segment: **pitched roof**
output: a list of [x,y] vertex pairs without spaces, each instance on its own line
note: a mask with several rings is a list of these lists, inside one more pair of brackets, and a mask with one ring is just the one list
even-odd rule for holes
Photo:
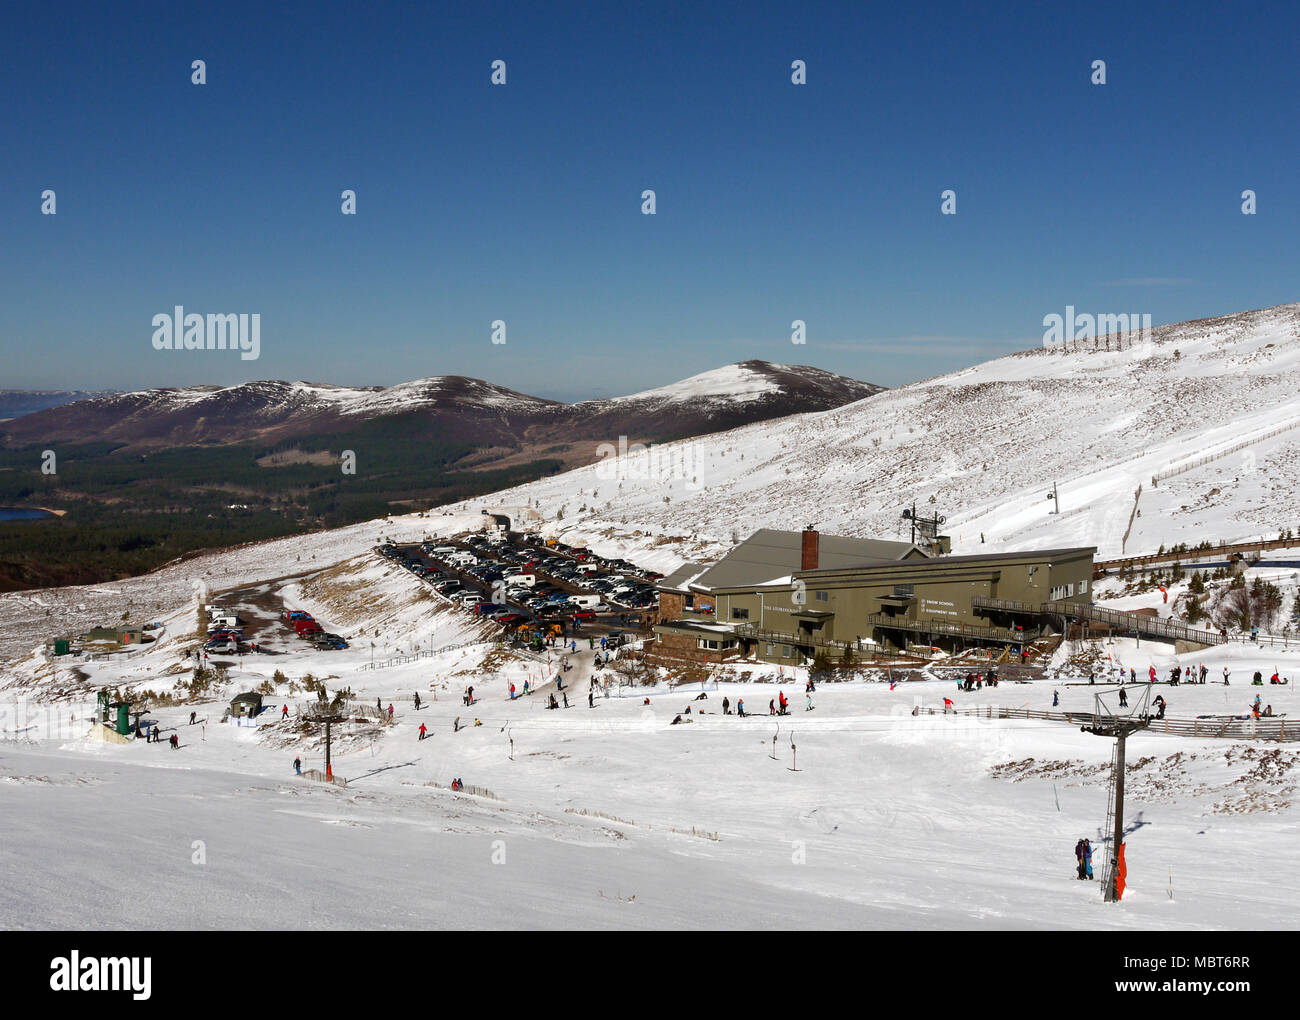
[[686,591],[689,585],[702,573],[709,569],[706,565],[687,561],[672,572],[658,581],[656,585],[658,589],[670,591]]
[[[695,578],[690,587],[701,589],[716,589],[765,584],[787,578],[800,570],[802,555],[802,532],[760,529]],[[844,568],[871,561],[897,561],[920,549],[909,542],[852,538],[821,534],[819,538],[818,568]]]

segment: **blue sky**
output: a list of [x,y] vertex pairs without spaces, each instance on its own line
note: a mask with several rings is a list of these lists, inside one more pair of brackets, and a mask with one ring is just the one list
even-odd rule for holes
[[[282,378],[379,385],[435,374],[468,374],[560,400],[629,392],[748,357],[813,365],[893,386],[1036,343],[1051,312],[1149,312],[1157,324],[1300,300],[1296,257],[1300,68],[1295,7],[1123,3],[866,5],[766,3],[557,6],[490,4],[28,5],[8,11],[0,49],[4,143],[0,172],[0,388],[128,388]],[[151,318],[179,303],[189,311],[261,313],[262,355],[254,362],[223,352],[155,352]],[[340,214],[342,189],[356,189],[358,215]],[[957,191],[957,216],[940,215],[940,192]],[[642,189],[657,191],[657,215],[640,214]],[[191,60],[207,61],[207,85],[191,85]],[[1107,61],[1107,85],[1089,83],[1092,60]],[[790,83],[792,60],[807,61],[808,85]],[[790,344],[791,320],[807,322],[807,345]],[[39,214],[44,188],[57,192],[57,215]],[[492,60],[506,60],[507,85],[489,83]],[[1240,193],[1256,190],[1258,214],[1242,216]],[[507,321],[507,344],[490,343],[492,320]]]

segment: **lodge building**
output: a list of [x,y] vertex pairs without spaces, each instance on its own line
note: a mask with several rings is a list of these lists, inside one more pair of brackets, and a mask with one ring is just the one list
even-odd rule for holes
[[660,581],[660,615],[647,648],[652,660],[703,663],[750,657],[773,663],[798,664],[820,652],[839,659],[847,646],[862,654],[896,654],[912,646],[937,646],[953,652],[965,647],[1017,645],[1070,618],[1076,607],[1089,605],[1095,546],[958,556],[930,555],[913,543],[825,536],[810,528],[800,532],[760,529],[711,567],[689,562]]

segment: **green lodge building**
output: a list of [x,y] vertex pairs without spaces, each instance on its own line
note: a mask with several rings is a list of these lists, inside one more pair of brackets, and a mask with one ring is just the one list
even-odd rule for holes
[[1083,608],[1090,605],[1095,546],[956,556],[931,556],[913,543],[825,536],[810,528],[798,533],[761,529],[711,567],[689,563],[660,580],[660,613],[648,651],[653,661],[701,663],[753,657],[770,663],[797,664],[820,653],[839,658],[849,646],[858,654],[897,654],[917,645],[952,651],[973,646],[1011,646],[1063,627]]

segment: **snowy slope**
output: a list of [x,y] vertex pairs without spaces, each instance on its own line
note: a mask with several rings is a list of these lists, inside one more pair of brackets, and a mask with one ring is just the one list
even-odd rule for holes
[[[1125,552],[1140,552],[1182,541],[1270,536],[1298,522],[1292,507],[1300,458],[1300,397],[1294,384],[1300,367],[1300,305],[1287,306],[1158,328],[1147,347],[1107,353],[1035,349],[875,395],[837,409],[769,421],[666,446],[618,465],[594,465],[499,493],[494,501],[535,504],[565,534],[599,542],[602,536],[645,549],[675,548],[679,558],[722,549],[759,527],[792,528],[812,520],[825,532],[876,537],[904,536],[900,510],[913,502],[946,515],[956,552],[1096,543],[1102,555],[1119,554],[1139,483],[1144,488]],[[1152,486],[1151,475],[1215,453],[1218,457]],[[1045,498],[1054,481],[1060,489],[1061,513]],[[1223,452],[1247,440],[1248,448]]]

